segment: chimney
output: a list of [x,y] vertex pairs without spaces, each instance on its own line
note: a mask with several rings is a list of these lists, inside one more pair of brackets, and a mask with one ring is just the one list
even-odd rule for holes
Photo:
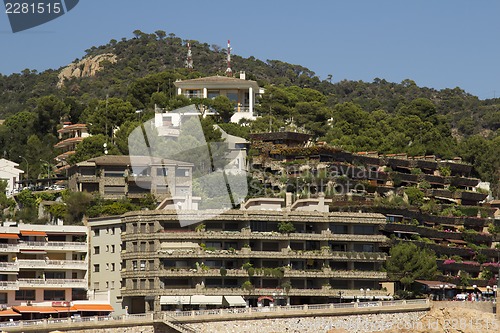
[[240,71],[240,75],[239,78],[243,80],[246,80],[246,75],[245,71]]

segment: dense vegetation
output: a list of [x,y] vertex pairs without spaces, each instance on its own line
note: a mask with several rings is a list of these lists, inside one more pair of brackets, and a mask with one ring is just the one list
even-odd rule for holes
[[8,76],[0,76],[0,116],[6,120],[0,127],[0,142],[3,147],[3,156],[20,163],[24,169],[29,165],[30,176],[42,176],[44,168],[40,159],[51,160],[58,153],[53,149],[61,121],[87,122],[93,136],[82,143],[80,152],[72,158],[71,163],[102,154],[102,143],[112,136],[109,153],[128,154],[126,137],[140,122],[150,118],[156,105],[170,109],[190,104],[207,104],[221,111],[221,117],[214,119],[228,132],[245,137],[251,132],[296,128],[313,134],[314,138],[351,151],[378,151],[382,153],[406,152],[411,155],[423,155],[434,154],[444,158],[460,156],[474,165],[478,176],[485,180],[497,183],[500,158],[498,130],[500,126],[500,102],[496,99],[482,101],[458,88],[438,90],[417,86],[411,79],[395,84],[376,77],[372,82],[350,81],[330,83],[331,77],[322,81],[309,69],[275,60],[262,61],[254,58],[233,57],[233,71],[245,70],[248,78],[255,80],[267,89],[257,110],[263,117],[254,122],[240,125],[228,124],[227,100],[210,101],[204,100],[190,101],[182,97],[175,97],[174,80],[225,73],[225,50],[218,46],[191,40],[195,71],[189,71],[184,68],[187,41],[162,31],[149,34],[136,30],[132,39],[111,40],[108,44],[86,50],[85,57],[112,52],[119,60],[115,63],[105,62],[100,64],[105,68],[94,77],[69,79],[60,90],[56,85],[58,71],[50,70],[39,73],[29,70]]

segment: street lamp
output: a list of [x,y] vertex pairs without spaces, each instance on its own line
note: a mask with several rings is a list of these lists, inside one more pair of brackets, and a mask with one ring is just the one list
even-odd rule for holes
[[26,172],[26,179],[29,180],[29,163],[27,159],[23,156],[19,155],[19,159],[20,158],[24,159],[27,165]]
[[339,299],[340,299],[339,303],[342,303],[342,295],[345,293],[343,291],[339,291],[338,293],[339,295]]

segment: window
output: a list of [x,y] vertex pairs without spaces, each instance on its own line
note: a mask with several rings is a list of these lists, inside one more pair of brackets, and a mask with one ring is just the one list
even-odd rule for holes
[[154,241],[150,241],[152,242],[149,242],[149,251],[151,252],[155,251],[155,246]]
[[100,255],[100,247],[99,246],[95,246],[94,249],[94,254],[98,255],[99,253]]
[[111,264],[110,268],[111,266],[111,271],[115,271],[115,263],[111,263],[110,266]]
[[176,177],[188,177],[189,175],[189,169],[177,169],[176,172]]
[[156,173],[156,175],[160,177],[161,176],[167,176],[168,174],[168,169],[166,168],[157,168]]
[[115,281],[111,281],[111,289],[114,289],[115,287]]
[[48,279],[64,279],[66,278],[66,274],[65,272],[61,272],[53,271],[55,272],[46,271],[45,274],[45,278]]
[[355,244],[354,247],[354,251],[357,252],[374,252],[374,245],[372,244]]
[[63,290],[44,290],[44,300],[47,301],[64,301],[65,299],[65,291]]
[[109,289],[109,283],[110,282],[106,281],[106,289]]
[[96,229],[98,228],[94,229],[94,236],[97,237],[100,235],[100,229]]
[[376,231],[374,226],[362,225],[357,225],[355,226],[354,227],[354,234],[365,235],[371,235],[376,234]]
[[15,300],[29,300],[34,301],[35,299],[35,290],[16,290],[15,293]]
[[98,264],[94,264],[94,272],[99,272],[100,270],[100,265]]
[[0,304],[7,304],[8,302],[8,294],[6,293],[0,293]]
[[106,270],[109,270],[109,263],[106,263]]
[[141,260],[140,263],[140,269],[141,271],[145,270],[146,266],[146,262],[145,260]]
[[115,245],[111,245],[111,253],[115,253]]
[[133,270],[137,270],[138,268],[137,261],[135,260],[131,262],[133,263],[132,264]]
[[106,252],[109,252],[109,245],[106,245]]
[[115,230],[114,227],[111,227],[109,230],[110,234],[113,235],[115,234]]

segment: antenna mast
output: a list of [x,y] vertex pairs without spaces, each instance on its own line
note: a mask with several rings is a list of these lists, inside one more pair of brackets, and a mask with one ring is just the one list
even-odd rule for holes
[[231,49],[230,40],[228,40],[227,49],[227,63],[226,76],[231,77],[232,77],[233,73],[232,74],[231,63]]
[[188,69],[192,70],[193,69],[193,65],[192,54],[191,47],[190,43],[187,43],[187,49],[188,47],[187,55],[185,63],[185,67]]

